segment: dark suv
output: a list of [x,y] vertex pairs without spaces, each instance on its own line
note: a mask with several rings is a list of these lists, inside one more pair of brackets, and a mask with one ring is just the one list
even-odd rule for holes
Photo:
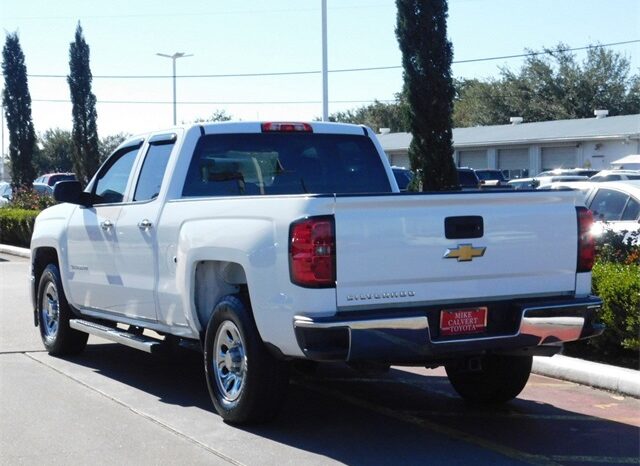
[[480,188],[480,180],[473,169],[464,167],[465,168],[457,168],[460,189],[461,188],[463,191],[468,190],[476,190]]

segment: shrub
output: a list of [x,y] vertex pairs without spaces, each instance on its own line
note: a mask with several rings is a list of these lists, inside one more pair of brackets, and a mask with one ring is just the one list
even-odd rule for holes
[[610,230],[605,230],[601,237],[598,238],[596,244],[596,252],[599,261],[606,262],[628,264],[640,264],[640,232],[628,232],[620,233]]
[[46,208],[56,204],[56,202],[52,197],[38,194],[33,189],[20,189],[14,192],[10,206],[16,209],[31,210],[43,210]]
[[601,297],[603,301],[603,308],[599,318],[607,327],[603,335],[589,340],[565,344],[565,354],[621,365],[637,369],[640,359],[640,244],[634,243],[637,234],[623,234],[607,231],[597,241],[597,259],[592,272],[593,293]]
[[607,326],[608,330],[600,341],[595,340],[594,345],[607,344],[608,340],[626,349],[640,351],[640,266],[635,264],[622,264],[607,262],[597,263],[593,270],[594,292],[602,298],[604,303],[601,319]]
[[36,216],[39,214],[39,210],[33,210],[19,209],[11,207],[0,209],[0,243],[24,247],[29,247]]

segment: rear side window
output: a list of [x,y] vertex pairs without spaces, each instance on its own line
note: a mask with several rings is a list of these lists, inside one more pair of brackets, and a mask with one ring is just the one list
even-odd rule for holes
[[145,157],[134,196],[134,201],[144,201],[153,199],[157,197],[159,193],[171,152],[174,146],[173,142],[165,144],[154,144],[150,145]]
[[620,220],[623,210],[627,203],[629,196],[621,192],[608,189],[599,189],[591,203],[590,208],[593,212],[595,220],[613,221]]
[[231,134],[209,135],[201,138],[193,155],[183,190],[183,197],[204,196],[224,196],[286,194],[373,193],[391,193],[391,186],[382,162],[371,140],[366,136],[305,133],[257,133],[253,134]]

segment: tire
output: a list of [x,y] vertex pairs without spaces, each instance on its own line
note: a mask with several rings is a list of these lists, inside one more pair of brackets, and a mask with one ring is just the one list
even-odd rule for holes
[[206,330],[204,350],[205,375],[210,396],[216,410],[225,421],[234,424],[250,424],[264,422],[272,419],[278,412],[286,394],[289,377],[288,364],[284,361],[278,360],[270,353],[260,337],[249,308],[240,298],[234,295],[229,295],[220,299],[213,312]]
[[463,365],[455,364],[445,366],[448,378],[453,387],[460,396],[469,402],[481,404],[499,404],[507,402],[517,397],[524,388],[530,375],[532,364],[532,356],[491,355],[482,357],[480,370],[472,371],[467,369]]
[[57,265],[49,264],[44,270],[40,278],[37,295],[37,308],[38,324],[42,340],[46,350],[52,355],[70,355],[79,353],[85,348],[89,335],[71,328],[68,321],[74,317],[66,298],[62,285],[59,271]]

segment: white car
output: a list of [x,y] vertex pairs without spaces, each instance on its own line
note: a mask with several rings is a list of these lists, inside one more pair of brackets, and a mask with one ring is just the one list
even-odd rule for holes
[[[640,180],[597,183],[587,196],[586,204],[594,214],[594,224],[592,230],[593,236],[598,236],[609,230],[622,233],[640,232]],[[636,236],[634,243],[640,244],[640,236]]]
[[634,180],[640,180],[640,170],[604,170],[599,172],[595,175],[590,178],[590,181],[595,182],[619,181]]
[[594,187],[595,184],[590,181],[558,181],[543,186],[538,189],[549,190],[571,189],[579,191],[583,194],[584,198],[589,194]]
[[11,185],[7,182],[0,182],[0,207],[2,207],[8,205],[11,199],[12,192]]
[[539,176],[531,178],[525,178],[515,179],[508,182],[508,185],[513,186],[514,189],[547,189],[544,187],[555,182],[566,182],[589,181],[588,176],[566,175],[558,175],[554,176]]

